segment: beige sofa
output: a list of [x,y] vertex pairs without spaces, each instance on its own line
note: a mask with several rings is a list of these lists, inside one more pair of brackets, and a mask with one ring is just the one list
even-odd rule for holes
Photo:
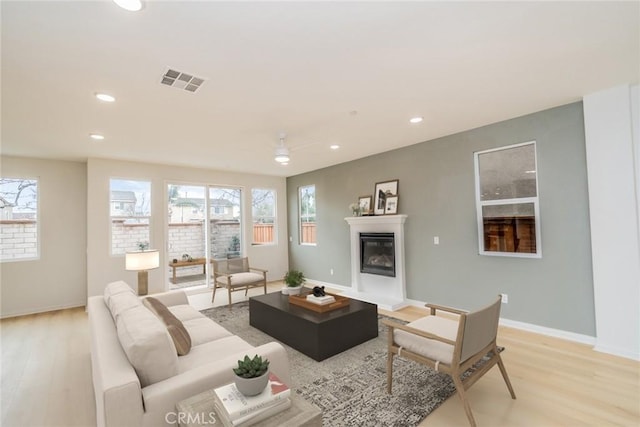
[[206,317],[189,305],[186,294],[180,291],[151,295],[166,306],[173,315],[179,319],[188,332],[191,342],[191,348],[188,354],[178,357],[176,348],[164,322],[148,309],[125,282],[113,282],[106,287],[104,296],[89,297],[88,303],[91,343],[92,370],[98,426],[156,426],[169,425],[176,420],[175,407],[177,402],[206,390],[226,384],[233,380],[232,366],[246,354],[258,354],[270,359],[270,368],[283,382],[291,384],[287,354],[283,346],[275,341],[255,348]]

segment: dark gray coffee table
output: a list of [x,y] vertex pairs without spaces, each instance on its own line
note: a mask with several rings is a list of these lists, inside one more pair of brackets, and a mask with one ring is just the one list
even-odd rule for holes
[[378,336],[377,305],[352,299],[349,306],[324,313],[317,313],[311,310],[295,305],[289,304],[288,294],[284,296],[281,292],[277,292],[250,298],[250,325],[262,331],[317,361],[325,359]]

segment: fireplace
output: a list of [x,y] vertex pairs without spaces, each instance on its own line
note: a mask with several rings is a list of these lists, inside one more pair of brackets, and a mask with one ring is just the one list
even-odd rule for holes
[[360,272],[365,273],[393,277],[396,275],[395,268],[395,258],[394,233],[360,233]]
[[[349,225],[349,229],[351,256],[351,286],[344,291],[342,295],[376,304],[382,309],[392,311],[408,305],[406,298],[406,289],[404,251],[404,225],[407,215],[381,215],[377,216],[365,216],[345,218]],[[369,240],[367,236],[373,236],[374,240]]]

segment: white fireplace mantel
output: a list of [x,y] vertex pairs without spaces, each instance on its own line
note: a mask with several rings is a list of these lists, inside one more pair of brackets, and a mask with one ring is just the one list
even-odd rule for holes
[[[404,255],[404,224],[408,215],[385,215],[380,216],[345,217],[350,226],[351,258],[351,288],[343,293],[353,298],[377,304],[382,309],[394,311],[408,305],[406,298],[405,266]],[[392,277],[364,273],[360,273],[360,233],[394,233],[396,276]]]

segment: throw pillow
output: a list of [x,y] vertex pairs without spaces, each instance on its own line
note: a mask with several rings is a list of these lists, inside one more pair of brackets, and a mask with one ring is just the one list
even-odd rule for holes
[[160,318],[167,327],[167,329],[173,341],[177,351],[177,354],[181,356],[188,354],[191,348],[191,338],[188,332],[180,320],[172,314],[166,306],[162,302],[155,298],[151,297],[143,298],[143,304],[159,318]]
[[178,358],[176,349],[164,323],[148,309],[141,304],[124,311],[117,316],[116,324],[118,339],[129,361],[135,370],[143,388],[149,385],[162,381],[179,373]]

